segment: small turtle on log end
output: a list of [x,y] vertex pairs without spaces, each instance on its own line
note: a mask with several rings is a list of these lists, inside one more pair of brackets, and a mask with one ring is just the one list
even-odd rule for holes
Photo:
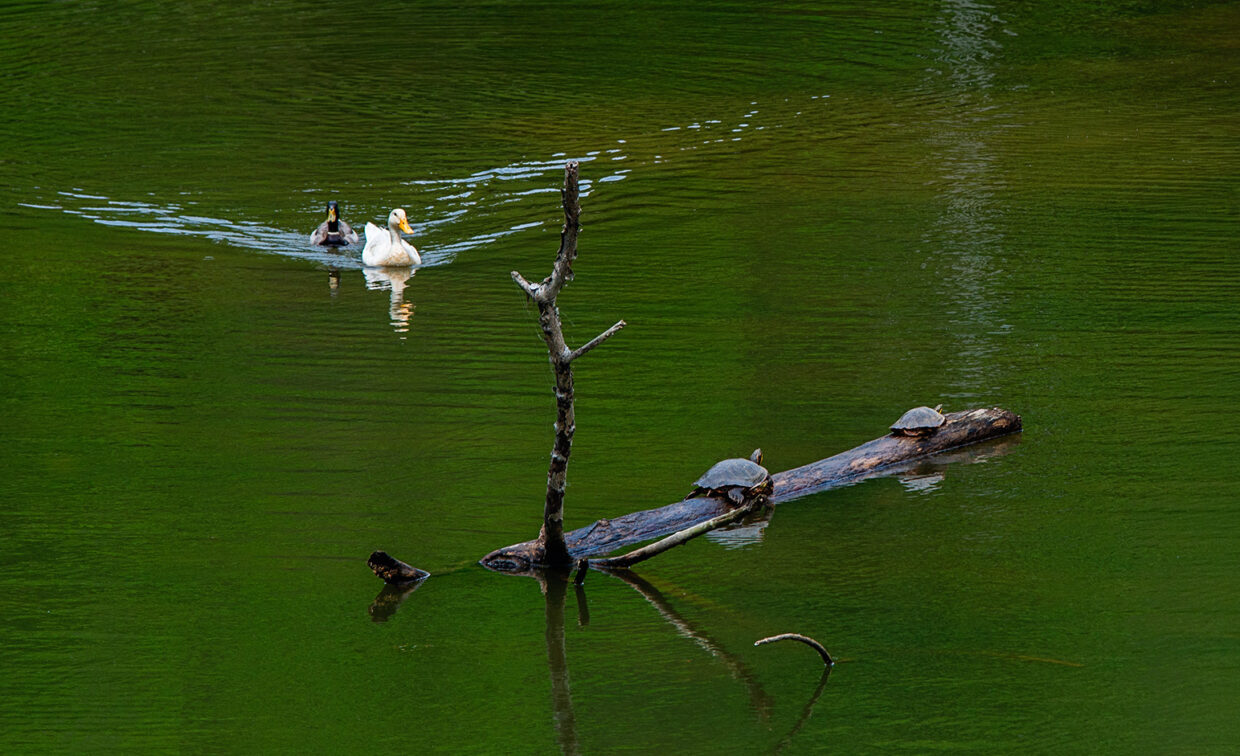
[[714,465],[700,478],[695,482],[695,489],[686,498],[719,496],[726,498],[739,507],[758,496],[769,496],[773,491],[773,483],[769,472],[761,465],[762,457],[762,449],[755,449],[748,459],[737,458],[724,460]]
[[941,426],[946,422],[946,417],[938,412],[942,408],[941,404],[933,409],[925,406],[918,407],[911,409],[902,415],[890,428],[894,435],[911,436],[925,436],[933,434]]

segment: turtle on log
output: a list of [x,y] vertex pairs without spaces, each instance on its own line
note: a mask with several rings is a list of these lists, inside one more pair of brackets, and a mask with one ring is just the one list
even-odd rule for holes
[[726,459],[714,465],[695,482],[695,489],[684,498],[707,497],[716,496],[726,498],[738,506],[743,505],[759,496],[769,496],[773,491],[773,483],[769,472],[761,465],[762,457],[761,449],[755,449],[748,459],[738,458]]
[[946,418],[938,411],[942,408],[941,404],[933,409],[925,406],[918,407],[911,409],[902,415],[890,428],[893,434],[899,436],[924,436],[933,434],[941,426],[946,422]]

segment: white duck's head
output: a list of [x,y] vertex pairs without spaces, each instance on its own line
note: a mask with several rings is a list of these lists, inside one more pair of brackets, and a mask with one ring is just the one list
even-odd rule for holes
[[411,234],[415,233],[408,222],[405,210],[401,208],[396,208],[389,214],[388,221],[389,228],[394,230],[398,229],[406,233]]

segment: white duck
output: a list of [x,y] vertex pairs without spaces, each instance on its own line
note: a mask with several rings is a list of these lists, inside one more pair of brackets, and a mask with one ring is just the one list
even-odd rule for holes
[[366,242],[362,255],[364,265],[377,267],[390,266],[408,266],[421,264],[421,259],[415,247],[404,240],[400,235],[401,230],[412,235],[413,231],[409,225],[405,211],[398,207],[388,215],[388,228],[387,232],[368,221],[365,228]]

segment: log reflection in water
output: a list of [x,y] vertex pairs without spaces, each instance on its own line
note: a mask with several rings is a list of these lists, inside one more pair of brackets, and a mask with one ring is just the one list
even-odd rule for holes
[[422,585],[424,581],[418,581],[399,584],[385,584],[368,609],[369,614],[373,622],[385,622],[391,618],[410,594]]

